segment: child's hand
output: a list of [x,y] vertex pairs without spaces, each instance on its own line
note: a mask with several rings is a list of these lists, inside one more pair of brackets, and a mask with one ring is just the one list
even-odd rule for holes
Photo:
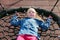
[[16,16],[19,16],[19,13],[17,11]]
[[19,16],[19,12],[16,11],[15,14],[17,16]]
[[53,18],[50,14],[48,18],[52,18],[51,19]]

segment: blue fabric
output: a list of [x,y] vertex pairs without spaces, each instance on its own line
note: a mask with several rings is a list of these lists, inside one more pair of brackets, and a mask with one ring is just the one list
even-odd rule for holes
[[47,30],[50,26],[51,19],[49,17],[45,22],[41,22],[43,21],[37,19],[31,18],[25,17],[27,18],[22,19],[18,20],[20,19],[17,19],[17,16],[13,16],[10,22],[11,24],[11,25],[15,26],[19,26],[20,24],[20,29],[19,34],[28,34],[33,35],[37,37],[38,37],[38,27],[41,27],[43,31]]

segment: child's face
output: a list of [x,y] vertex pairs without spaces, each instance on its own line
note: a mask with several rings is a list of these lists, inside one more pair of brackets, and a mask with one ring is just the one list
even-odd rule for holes
[[27,17],[34,18],[35,18],[36,14],[36,13],[35,9],[31,8],[29,8],[27,12]]

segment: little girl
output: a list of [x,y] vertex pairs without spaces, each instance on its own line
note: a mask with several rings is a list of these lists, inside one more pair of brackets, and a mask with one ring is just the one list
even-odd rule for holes
[[[38,40],[38,27],[39,27],[44,31],[48,29],[50,25],[51,21],[51,17],[48,17],[46,21],[44,22],[36,18],[37,16],[36,17],[37,13],[34,8],[29,8],[26,15],[28,16],[22,19],[17,19],[17,16],[16,15],[12,17],[11,22],[10,20],[11,25],[15,26],[19,26],[20,24],[20,29],[19,34],[17,38],[17,40]],[[18,15],[18,14],[17,13],[17,15]]]

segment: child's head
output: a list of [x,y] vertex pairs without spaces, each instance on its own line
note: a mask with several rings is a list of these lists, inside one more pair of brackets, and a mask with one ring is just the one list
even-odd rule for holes
[[34,18],[35,18],[37,13],[35,9],[33,8],[29,8],[27,11],[27,17]]
[[40,15],[39,16],[34,8],[29,8],[27,11],[27,17],[34,18],[38,19],[43,21],[43,20]]

